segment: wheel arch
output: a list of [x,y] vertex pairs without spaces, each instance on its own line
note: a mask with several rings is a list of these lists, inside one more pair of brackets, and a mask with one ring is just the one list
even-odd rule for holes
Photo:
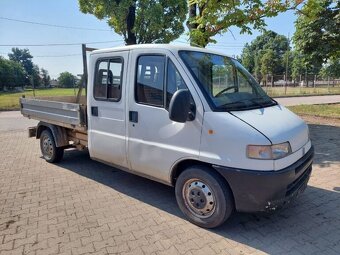
[[[193,159],[185,159],[176,163],[173,167],[171,173],[171,185],[174,186],[175,186],[178,176],[186,169],[191,166],[202,166],[207,167],[209,168],[217,174],[219,175],[231,192],[233,199],[234,200],[235,200],[233,192],[229,183],[227,179],[218,171],[214,168],[212,164]],[[233,201],[234,203],[235,205],[235,201]]]
[[37,126],[36,138],[39,139],[41,135],[41,133],[45,130],[50,130],[53,136],[56,146],[57,147],[63,147],[69,145],[69,142],[67,134],[65,128],[48,123],[40,121]]

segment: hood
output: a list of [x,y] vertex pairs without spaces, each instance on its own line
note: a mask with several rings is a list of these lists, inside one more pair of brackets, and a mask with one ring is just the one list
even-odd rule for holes
[[308,142],[308,126],[303,120],[283,106],[279,105],[270,107],[244,111],[231,111],[232,114],[250,125],[265,135],[273,144],[277,144],[289,141],[291,146],[292,152],[295,152]]

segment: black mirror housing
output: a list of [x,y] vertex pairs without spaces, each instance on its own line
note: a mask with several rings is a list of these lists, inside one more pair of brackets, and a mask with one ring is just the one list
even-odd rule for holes
[[187,121],[190,109],[190,92],[186,89],[183,89],[176,91],[171,99],[169,106],[169,116],[170,120],[182,123],[184,123]]

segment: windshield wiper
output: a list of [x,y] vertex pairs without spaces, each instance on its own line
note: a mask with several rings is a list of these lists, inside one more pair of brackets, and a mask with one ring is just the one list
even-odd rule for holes
[[218,108],[224,108],[228,107],[226,108],[232,107],[230,108],[234,107],[247,106],[243,101],[246,101],[244,100],[240,100],[242,101],[233,102],[224,104],[217,107]]
[[265,105],[259,102],[258,103],[255,99],[257,98],[250,98],[252,99],[248,99],[248,100],[257,105],[261,107],[262,108],[266,107],[265,106]]
[[[270,99],[270,101],[265,98],[252,98],[254,99],[250,99],[250,101],[262,107],[262,108],[270,106],[277,105],[277,102],[276,101],[271,99],[272,98],[268,98]],[[260,99],[258,100],[255,99]]]
[[254,105],[256,105],[262,108],[272,105],[276,105],[278,103],[274,100],[273,100],[270,98],[271,101],[267,101],[267,103],[263,102],[262,103],[257,101],[256,100],[256,99],[260,99],[262,100],[265,98],[261,98],[257,97],[259,98],[248,98],[244,99],[234,102],[224,104],[218,107],[219,108],[223,108],[223,109],[227,108],[229,110],[233,110],[238,107],[243,107],[240,109],[243,109],[245,107],[251,107],[251,105],[247,105],[245,102],[245,101],[249,101],[250,102]]

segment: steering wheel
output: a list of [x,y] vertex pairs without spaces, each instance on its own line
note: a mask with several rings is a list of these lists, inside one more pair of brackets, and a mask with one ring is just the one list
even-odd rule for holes
[[220,96],[227,91],[231,89],[235,89],[235,91],[239,88],[236,86],[232,86],[227,88],[226,88],[221,91],[217,93],[215,97],[219,97]]

